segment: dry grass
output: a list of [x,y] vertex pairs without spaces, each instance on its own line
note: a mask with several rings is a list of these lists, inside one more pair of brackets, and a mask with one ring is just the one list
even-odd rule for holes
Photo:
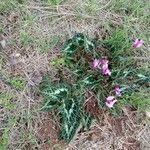
[[[143,120],[137,120],[141,118],[139,118],[135,115],[136,113],[135,111],[127,110],[129,109],[125,108],[122,110],[124,111],[124,115],[122,117],[118,118],[114,118],[110,115],[106,115],[104,120],[102,123],[94,122],[90,130],[88,131],[83,132],[77,135],[77,138],[74,140],[69,144],[69,148],[66,148],[66,150],[80,150],[78,149],[87,150],[98,150],[96,149],[102,150],[106,149],[107,150],[113,150],[111,149],[118,150],[146,150],[150,149],[149,136],[150,135],[145,132],[149,132],[149,126],[147,125],[143,115]],[[136,123],[139,121],[141,123]]]
[[[7,149],[12,150],[34,150],[38,149],[40,150],[59,149],[65,149],[65,144],[58,142],[56,136],[58,128],[57,120],[52,120],[50,115],[39,111],[43,98],[38,95],[37,88],[44,74],[48,72],[51,77],[55,77],[55,69],[52,67],[51,62],[52,58],[59,54],[59,51],[63,43],[67,38],[72,36],[74,32],[83,32],[94,37],[96,31],[99,35],[100,39],[103,39],[106,35],[111,33],[114,28],[120,27],[128,31],[130,35],[139,36],[145,40],[145,46],[140,54],[137,51],[134,57],[144,64],[148,69],[149,65],[150,52],[147,50],[149,41],[147,32],[149,31],[148,26],[147,1],[141,0],[139,11],[135,14],[130,7],[132,13],[129,15],[124,11],[120,12],[116,10],[122,6],[117,6],[115,5],[123,2],[120,0],[116,3],[115,1],[100,0],[102,1],[74,0],[69,0],[58,5],[49,5],[45,2],[30,0],[25,1],[21,4],[17,4],[17,0],[7,0],[9,1],[6,6],[5,0],[1,0],[3,4],[0,8],[0,40],[2,39],[6,40],[6,45],[4,49],[0,49],[0,137],[0,149],[5,150]],[[122,131],[115,131],[119,129],[115,129],[115,120],[107,116],[102,126],[97,123],[94,123],[90,131],[78,134],[76,139],[71,142],[66,150],[72,149],[75,150],[110,149],[120,150],[127,149],[132,145],[136,150],[140,141],[144,144],[141,146],[141,150],[146,150],[150,149],[149,137],[147,133],[150,132],[148,124],[144,127],[145,119],[139,123],[137,119],[129,115],[119,119],[121,119],[122,127]],[[8,82],[10,79],[20,77],[23,83],[23,89],[18,90]],[[121,126],[120,121],[116,120],[118,128]],[[119,132],[119,136],[115,134]],[[54,128],[51,130],[48,128]]]

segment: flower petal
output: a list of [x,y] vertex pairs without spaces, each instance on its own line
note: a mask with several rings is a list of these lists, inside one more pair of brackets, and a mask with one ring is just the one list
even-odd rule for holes
[[108,96],[106,99],[106,101],[114,101],[112,100],[116,97],[112,96]]
[[93,68],[95,68],[95,69],[99,67],[100,60],[98,59],[94,59],[93,64]]
[[105,72],[105,74],[110,76],[111,74],[111,72],[108,68]]
[[107,107],[112,108],[113,106],[117,101],[116,99],[112,101],[106,101],[105,103]]
[[108,68],[108,64],[104,64],[102,67],[102,74],[105,75],[111,75],[111,72]]
[[116,85],[114,88],[114,90],[117,96],[121,96],[122,89],[121,89],[119,85]]
[[108,64],[108,60],[103,58],[101,60],[100,58],[100,63],[103,65]]
[[143,45],[144,41],[140,39],[137,39],[133,42],[132,47],[134,48],[138,48]]

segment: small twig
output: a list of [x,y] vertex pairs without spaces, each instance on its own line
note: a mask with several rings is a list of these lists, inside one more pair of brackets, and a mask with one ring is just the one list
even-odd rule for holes
[[102,7],[101,7],[98,9],[95,10],[101,10],[107,7],[107,5],[108,7],[111,2],[111,0],[109,2]]
[[74,6],[72,5],[54,5],[53,7],[51,6],[47,7],[49,6],[43,7],[45,6],[25,6],[26,8],[31,9],[41,10],[44,9],[57,9],[59,7],[65,7]]
[[103,20],[97,17],[91,16],[85,14],[81,14],[67,13],[63,13],[49,12],[45,13],[47,14],[43,14],[36,17],[38,18],[45,17],[50,15],[61,16],[65,15],[68,16],[80,16],[86,18],[98,20]]
[[142,60],[146,60],[150,61],[150,57],[130,57],[130,58]]

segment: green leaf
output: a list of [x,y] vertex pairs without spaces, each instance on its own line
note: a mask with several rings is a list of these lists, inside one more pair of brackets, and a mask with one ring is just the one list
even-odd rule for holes
[[89,113],[85,113],[83,117],[83,126],[87,129],[89,129],[92,123],[93,118]]
[[69,59],[74,59],[72,58],[74,53],[78,51],[80,52],[82,49],[86,51],[84,52],[92,52],[93,49],[94,51],[95,46],[94,42],[87,37],[85,36],[81,33],[76,33],[73,37],[73,38],[66,41],[62,50],[63,53],[65,57],[67,57]]
[[85,36],[81,33],[76,33],[73,38],[73,42],[74,40],[76,44],[78,47],[83,47],[84,45],[85,40]]
[[80,84],[84,86],[90,86],[94,85],[94,84],[96,81],[93,76],[94,75],[90,75],[88,76],[83,78],[85,79],[80,80]]
[[61,109],[61,115],[60,113],[62,120],[61,118],[61,123],[62,125],[60,131],[60,138],[64,139],[67,142],[69,142],[74,136],[78,127],[79,127],[80,123],[80,112],[77,100],[73,99],[68,99],[64,101]]
[[91,41],[87,39],[85,41],[85,50],[88,52],[93,52],[93,51],[95,48],[94,42]]
[[57,107],[58,106],[58,102],[56,101],[52,101],[50,100],[46,102],[45,105],[39,110],[47,112]]
[[61,88],[55,89],[57,87],[54,87],[54,89],[46,89],[41,92],[44,96],[50,99],[56,100],[61,99],[67,96],[68,92],[68,89],[64,87],[65,88]]
[[75,41],[71,39],[70,39],[65,42],[67,43],[65,43],[63,48],[62,51],[64,55],[64,56],[68,57],[72,56],[75,51],[76,51],[77,47],[77,45]]
[[45,78],[43,81],[41,86],[40,89],[41,94],[45,97],[46,101],[42,108],[40,109],[43,111],[49,111],[55,108],[60,105],[63,99],[67,98],[70,92],[70,90],[69,85],[59,82],[61,83],[51,82],[47,79],[49,78]]

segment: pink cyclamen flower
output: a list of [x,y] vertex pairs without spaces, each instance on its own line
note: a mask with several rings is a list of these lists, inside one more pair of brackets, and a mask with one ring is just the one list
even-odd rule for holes
[[122,91],[119,85],[116,85],[114,88],[114,90],[117,96],[121,96],[121,93]]
[[94,59],[93,64],[93,68],[96,69],[98,68],[100,64],[100,60],[98,59]]
[[108,60],[103,58],[101,59],[100,60],[100,64],[105,65],[103,64],[108,64]]
[[106,98],[106,102],[105,103],[107,107],[112,108],[113,106],[117,101],[114,96],[109,96]]
[[134,48],[138,48],[143,45],[144,41],[140,39],[137,39],[133,42],[132,47]]
[[111,72],[108,67],[108,60],[104,59],[102,59],[101,58],[100,63],[102,66],[102,74],[105,75],[111,75]]
[[109,75],[110,77],[111,73],[111,72],[108,67],[108,64],[104,64],[103,66],[102,64],[102,74],[105,75]]

